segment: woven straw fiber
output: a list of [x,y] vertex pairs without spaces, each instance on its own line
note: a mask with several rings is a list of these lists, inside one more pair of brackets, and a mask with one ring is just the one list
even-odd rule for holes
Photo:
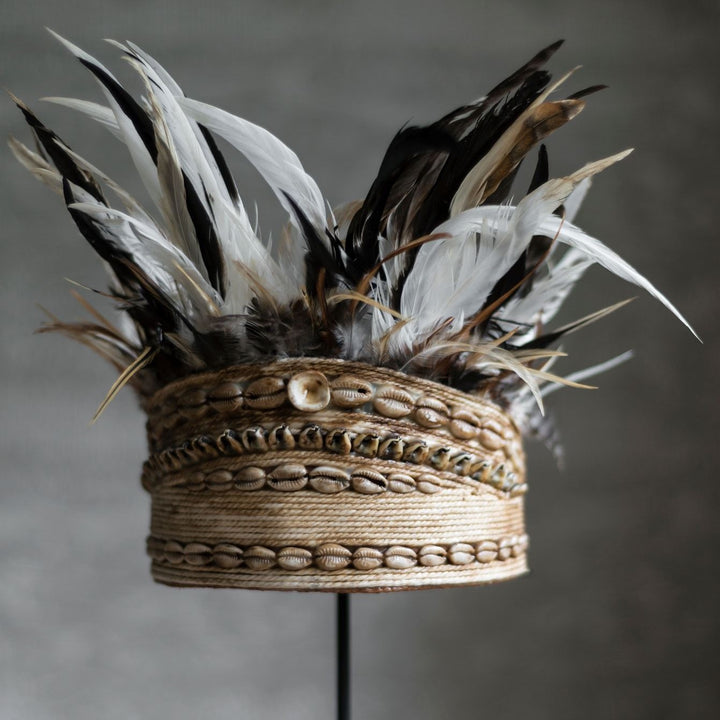
[[336,360],[303,358],[229,368],[220,372],[193,376],[165,387],[146,403],[150,456],[143,469],[143,485],[152,498],[151,532],[147,544],[155,580],[169,585],[344,592],[370,592],[488,583],[512,578],[526,571],[524,518],[525,466],[519,431],[504,412],[488,400],[395,371]]

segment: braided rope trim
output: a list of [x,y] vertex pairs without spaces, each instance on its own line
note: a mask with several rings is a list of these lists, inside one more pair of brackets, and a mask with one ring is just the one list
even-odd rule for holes
[[183,542],[148,536],[147,541],[147,553],[155,563],[189,567],[217,569],[230,572],[240,569],[259,571],[277,568],[291,572],[311,568],[322,571],[355,570],[365,573],[382,567],[394,570],[409,570],[416,567],[434,567],[449,565],[470,569],[496,562],[502,562],[525,555],[528,545],[528,536],[524,534],[496,540],[488,540],[472,543],[454,543],[450,545],[428,545],[413,547],[397,545],[383,548],[366,546],[353,548],[333,543],[324,543],[313,548],[293,546],[274,548],[257,545],[244,547],[229,543],[210,545],[198,542]]
[[437,567],[416,567],[409,570],[393,570],[382,568],[366,573],[340,571],[336,573],[317,573],[312,569],[289,573],[284,570],[267,570],[263,572],[242,571],[233,573],[209,568],[193,568],[157,563],[151,563],[151,573],[155,581],[171,587],[190,587],[307,592],[354,593],[380,593],[491,585],[520,577],[528,571],[526,556],[488,565],[475,565],[473,570],[452,565],[441,565]]
[[[394,434],[384,437],[372,432],[355,432],[340,428],[328,429],[312,424],[298,430],[284,424],[268,429],[255,425],[240,431],[227,429],[217,436],[199,435],[179,445],[151,455],[144,465],[142,482],[147,491],[162,485],[182,486],[183,481],[171,474],[189,469],[198,464],[222,457],[239,457],[248,454],[259,456],[264,454],[290,451],[327,452],[337,456],[353,456],[428,467],[435,471],[447,473],[488,485],[496,490],[513,495],[525,494],[527,487],[522,477],[504,462],[497,464],[476,455],[444,446],[431,446],[423,440],[404,439]],[[259,489],[265,482],[255,487],[247,487],[247,479],[242,476],[235,480],[229,471],[222,475],[213,470],[210,474],[195,473],[184,482],[193,485],[215,485],[230,488],[234,483],[238,489]],[[280,482],[276,488],[270,481],[267,485],[273,489],[302,489],[306,483],[294,488]],[[429,477],[419,479],[431,484],[438,484],[430,472]],[[206,478],[210,475],[213,476],[209,484]],[[163,480],[170,473],[170,480]]]
[[150,570],[155,581],[173,587],[192,587],[259,590],[272,591],[379,593],[472,586],[482,586],[514,579],[528,572],[526,555],[500,563],[478,564],[469,569],[462,566],[444,565],[434,567],[417,566],[409,570],[396,571],[383,567],[370,572],[360,573],[355,571],[317,572],[312,568],[291,573],[280,569],[272,569],[260,572],[242,570],[232,573],[205,567],[195,568],[153,562]]
[[404,375],[387,369],[336,360],[310,359],[280,361],[267,366],[248,365],[229,368],[220,372],[192,377],[173,383],[159,391],[148,402],[146,407],[150,420],[149,426],[157,437],[184,424],[215,415],[225,416],[241,409],[267,411],[290,405],[301,412],[312,413],[329,408],[375,414],[395,420],[412,421],[424,428],[445,430],[460,440],[476,439],[487,450],[496,451],[518,436],[518,431],[508,416],[493,403],[434,382]]

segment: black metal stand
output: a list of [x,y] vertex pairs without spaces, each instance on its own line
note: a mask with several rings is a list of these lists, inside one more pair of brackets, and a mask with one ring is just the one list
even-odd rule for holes
[[338,720],[350,720],[350,595],[346,593],[337,593],[337,716]]

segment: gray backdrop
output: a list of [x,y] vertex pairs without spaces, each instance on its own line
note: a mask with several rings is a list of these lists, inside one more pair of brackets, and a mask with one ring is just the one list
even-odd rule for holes
[[[569,42],[550,65],[557,74],[582,62],[570,90],[602,81],[612,88],[590,99],[586,111],[549,142],[552,169],[558,174],[631,145],[636,154],[598,179],[578,223],[619,251],[670,296],[703,336],[702,346],[657,303],[595,269],[568,308],[573,317],[633,294],[642,296],[618,315],[568,340],[568,371],[632,348],[637,358],[601,379],[599,391],[563,390],[550,402],[567,444],[566,470],[560,473],[542,447],[529,448],[531,490],[528,500],[532,574],[502,586],[353,598],[354,704],[357,718],[716,718],[720,710],[718,666],[718,387],[717,274],[720,204],[718,2],[698,2],[482,2],[128,2],[2,0],[0,83],[26,99],[73,147],[136,192],[140,186],[118,144],[101,129],[36,99],[51,94],[99,99],[92,77],[42,30],[52,27],[130,76],[103,38],[132,39],[163,61],[190,94],[265,125],[292,146],[333,203],[364,195],[391,135],[407,120],[425,122],[482,93],[548,43],[562,36]],[[63,277],[102,287],[103,271],[57,200],[2,152],[0,183],[2,322],[0,326],[0,719],[321,718],[333,716],[333,600],[332,596],[168,589],[151,583],[144,551],[149,506],[136,478],[144,453],[143,420],[130,392],[124,393],[91,429],[87,423],[115,374],[87,351],[59,337],[31,335],[42,319],[38,302],[65,318],[79,317]],[[278,230],[283,218],[273,199],[239,159],[233,158],[249,206],[258,198],[263,231]],[[0,103],[1,135],[29,136],[8,100]]]

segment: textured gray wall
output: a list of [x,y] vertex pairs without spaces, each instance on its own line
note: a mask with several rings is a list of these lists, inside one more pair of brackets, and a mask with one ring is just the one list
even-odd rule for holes
[[[115,140],[62,110],[36,102],[45,94],[98,98],[92,79],[41,29],[47,24],[109,62],[117,56],[100,38],[132,39],[159,58],[194,97],[220,105],[269,128],[296,150],[332,202],[357,197],[366,190],[389,138],[406,120],[427,121],[482,92],[558,36],[569,40],[551,65],[557,73],[582,62],[572,88],[605,81],[612,89],[590,99],[586,112],[549,142],[552,168],[561,173],[632,144],[637,153],[598,179],[578,222],[624,255],[670,296],[706,340],[702,347],[664,310],[644,296],[619,314],[568,341],[570,369],[634,348],[637,359],[601,379],[599,392],[562,391],[551,402],[567,446],[567,469],[560,474],[542,448],[530,448],[531,576],[502,586],[354,598],[354,702],[357,718],[713,718],[720,717],[718,531],[718,291],[719,161],[718,2],[506,2],[274,2],[4,2],[0,30],[0,83],[24,98],[76,149],[135,191],[139,186]],[[57,337],[31,335],[42,319],[37,302],[68,318],[78,316],[62,277],[102,286],[102,270],[59,203],[2,152],[0,182],[2,229],[0,273],[0,719],[322,718],[333,715],[332,596],[168,589],[151,583],[143,550],[149,509],[136,477],[144,454],[143,421],[129,392],[118,399],[92,429],[87,422],[114,375],[87,351]],[[574,316],[636,292],[596,269],[571,304]],[[279,227],[282,217],[271,197],[237,161],[247,199],[259,198],[264,231]],[[28,137],[17,111],[8,100],[0,103],[1,134]]]

